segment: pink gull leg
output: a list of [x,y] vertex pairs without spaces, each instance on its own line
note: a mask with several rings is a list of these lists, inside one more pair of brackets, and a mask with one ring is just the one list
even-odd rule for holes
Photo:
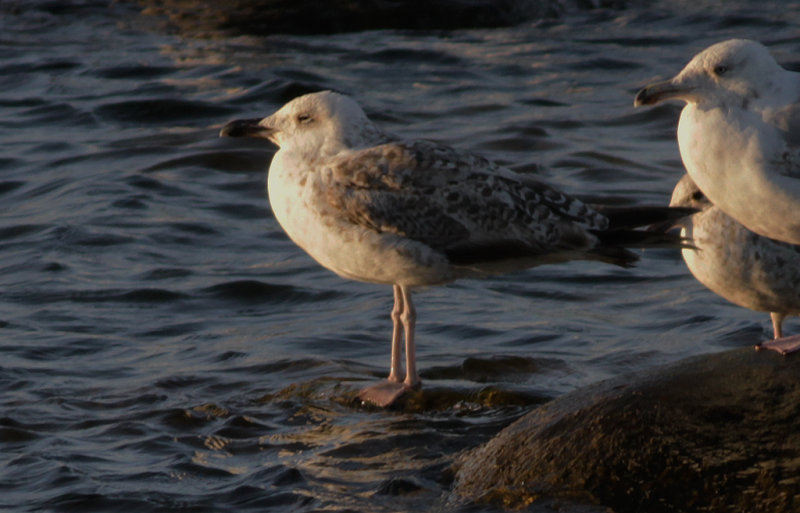
[[405,308],[401,317],[405,331],[406,339],[406,367],[407,373],[403,384],[408,388],[413,388],[419,386],[420,380],[416,368],[415,332],[416,316],[416,311],[411,298],[411,292],[407,287],[401,286],[401,292],[403,297]]
[[[381,407],[388,407],[412,387],[419,383],[415,365],[414,329],[416,314],[408,289],[398,285],[394,285],[394,305],[391,315],[393,326],[390,373],[387,380],[365,388],[360,391],[358,398]],[[402,376],[401,352],[401,329],[405,331],[406,345],[407,373],[404,382]]]

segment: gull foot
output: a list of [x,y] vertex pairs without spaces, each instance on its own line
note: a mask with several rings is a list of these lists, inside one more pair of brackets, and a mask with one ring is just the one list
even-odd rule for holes
[[767,349],[771,349],[776,351],[783,355],[787,355],[793,352],[800,350],[800,335],[794,335],[789,337],[785,337],[763,342],[755,346],[755,350]]
[[400,382],[382,381],[382,382],[366,387],[359,392],[359,398],[363,401],[370,403],[383,408],[390,406],[398,399],[407,392],[412,389]]

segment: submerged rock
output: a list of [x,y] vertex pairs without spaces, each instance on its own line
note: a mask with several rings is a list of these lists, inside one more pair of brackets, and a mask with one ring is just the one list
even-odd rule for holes
[[487,502],[518,508],[543,500],[557,498],[610,508],[615,512],[727,512],[736,511],[781,513],[800,512],[800,357],[744,348],[723,353],[699,356],[660,368],[610,381],[563,396],[544,405],[515,422],[483,446],[462,457],[454,483],[453,500]]
[[223,2],[208,0],[138,0],[147,14],[155,14],[167,17],[171,26],[184,34],[205,37],[218,35],[323,34],[342,32],[384,29],[405,29],[428,30],[511,26],[528,20],[556,16],[569,8],[591,8],[603,6],[619,6],[624,0],[419,0],[407,1],[385,0],[352,0],[347,2],[282,0],[234,0]]

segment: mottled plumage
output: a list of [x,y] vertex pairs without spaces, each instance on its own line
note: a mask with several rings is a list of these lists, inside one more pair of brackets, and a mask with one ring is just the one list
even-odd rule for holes
[[351,222],[381,233],[391,233],[421,242],[446,255],[459,255],[461,260],[470,261],[469,251],[490,247],[507,249],[492,256],[487,255],[487,260],[545,255],[560,251],[587,250],[597,244],[597,239],[589,230],[605,230],[608,226],[607,219],[581,202],[537,181],[509,172],[481,157],[457,152],[452,148],[425,141],[411,141],[385,144],[347,153],[331,160],[329,167],[332,172],[321,182],[319,194]]

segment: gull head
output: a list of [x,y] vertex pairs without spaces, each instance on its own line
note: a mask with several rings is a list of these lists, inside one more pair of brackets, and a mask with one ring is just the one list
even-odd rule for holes
[[297,151],[316,157],[333,155],[344,150],[367,146],[377,143],[383,138],[378,128],[371,122],[358,104],[351,97],[331,91],[322,91],[301,96],[293,99],[271,115],[262,119],[247,119],[231,121],[222,128],[219,136],[266,138],[284,150]]
[[672,207],[685,207],[694,208],[702,211],[714,205],[712,205],[705,195],[687,173],[686,173],[676,185],[673,191],[669,205]]
[[649,85],[639,91],[634,102],[634,106],[653,105],[671,99],[681,100],[697,105],[701,108],[734,107],[747,108],[750,103],[768,95],[771,88],[778,86],[780,74],[786,71],[773,59],[766,47],[756,41],[741,39],[732,39],[712,45],[695,56],[678,75],[669,80]]

